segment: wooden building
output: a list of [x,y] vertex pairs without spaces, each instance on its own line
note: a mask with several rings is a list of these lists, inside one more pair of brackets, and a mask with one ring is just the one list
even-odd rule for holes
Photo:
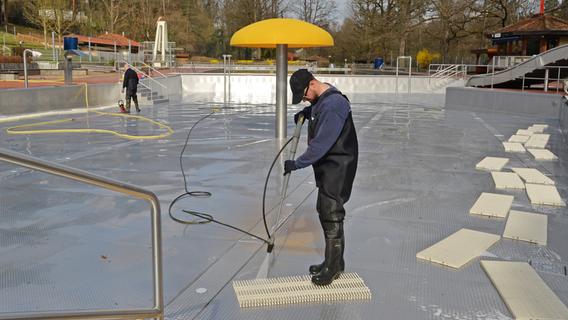
[[499,56],[526,56],[537,55],[560,45],[568,44],[568,22],[556,17],[549,15],[536,15],[500,29],[486,35],[491,39],[494,48],[496,48],[493,54]]

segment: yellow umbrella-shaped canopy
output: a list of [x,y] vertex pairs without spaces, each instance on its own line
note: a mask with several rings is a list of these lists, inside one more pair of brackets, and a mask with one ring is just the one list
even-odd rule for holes
[[254,48],[276,48],[276,46],[286,44],[290,48],[322,47],[333,46],[334,42],[332,36],[326,31],[319,27],[301,20],[281,18],[274,18],[260,21],[249,25],[237,31],[232,37],[230,43],[231,46]]

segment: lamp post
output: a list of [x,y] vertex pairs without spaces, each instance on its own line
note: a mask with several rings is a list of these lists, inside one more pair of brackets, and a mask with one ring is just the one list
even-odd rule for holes
[[28,78],[27,68],[26,53],[31,53],[32,55],[32,57],[39,57],[42,55],[41,52],[30,50],[32,49],[26,49],[23,51],[24,71],[24,84],[25,88],[28,88],[29,87]]

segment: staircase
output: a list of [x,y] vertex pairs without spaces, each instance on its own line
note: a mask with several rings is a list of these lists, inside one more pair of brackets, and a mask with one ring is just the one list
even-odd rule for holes
[[504,88],[519,89],[536,84],[542,84],[550,80],[560,80],[568,77],[568,45],[563,45],[552,49],[535,56],[519,64],[513,66],[507,69],[486,74],[472,76],[467,82],[466,86],[475,87],[483,87]]
[[138,87],[137,93],[139,94],[140,98],[140,103],[143,104],[150,104],[155,105],[159,104],[168,103],[169,99],[161,94],[157,91],[150,90],[150,89],[144,86],[140,85]]

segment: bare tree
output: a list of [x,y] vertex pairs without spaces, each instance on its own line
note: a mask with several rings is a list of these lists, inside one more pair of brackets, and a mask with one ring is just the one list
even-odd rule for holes
[[433,22],[427,32],[432,37],[440,42],[441,46],[441,50],[445,59],[447,59],[450,48],[452,42],[471,36],[474,32],[470,32],[470,25],[480,18],[476,4],[477,0],[432,0],[432,11],[429,13],[432,17]]
[[131,7],[129,3],[125,1],[121,0],[100,0],[104,7],[107,18],[109,31],[111,33],[115,33],[115,29],[118,24],[126,18],[121,9],[125,9],[126,8]]
[[297,0],[291,4],[291,9],[292,13],[301,20],[314,24],[327,29],[336,18],[337,8],[337,3],[333,0]]
[[23,13],[24,11],[24,16],[30,23],[42,28],[44,37],[44,45],[47,49],[47,33],[51,26],[51,22],[54,18],[54,16],[50,0],[33,0],[25,3]]
[[7,9],[7,4],[8,0],[0,0],[0,24],[5,25],[8,23],[7,14],[6,7]]
[[399,0],[391,4],[394,8],[395,13],[396,13],[392,29],[396,33],[399,40],[399,47],[398,49],[399,55],[407,55],[406,49],[408,38],[410,33],[413,32],[423,24],[426,19],[426,12],[428,4],[426,0]]

